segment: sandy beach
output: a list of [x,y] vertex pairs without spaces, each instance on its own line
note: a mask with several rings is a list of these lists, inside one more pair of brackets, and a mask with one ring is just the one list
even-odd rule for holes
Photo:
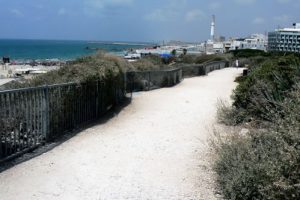
[[0,85],[2,85],[8,82],[9,82],[15,78],[17,78],[17,75],[15,74],[21,74],[26,77],[28,77],[28,74],[26,74],[26,70],[30,75],[35,74],[42,74],[50,71],[59,69],[61,67],[59,66],[49,66],[39,65],[35,66],[16,64],[11,64],[6,66],[2,64],[2,66],[0,63]]
[[241,73],[243,69],[228,68],[213,72],[206,76],[186,79],[180,84],[172,88],[166,88],[148,92],[135,93],[131,103],[116,116],[106,123],[89,128],[56,148],[38,157],[16,166],[0,174],[0,200],[48,200],[52,199],[59,200],[111,200],[122,199],[142,200],[147,199],[160,200],[200,200],[212,200],[217,198],[214,192],[214,174],[211,168],[210,152],[207,141],[216,123],[216,104],[219,99],[229,99],[232,91],[236,86],[233,79]]
[[0,79],[0,86],[5,84],[11,81],[16,80],[11,78],[10,78],[6,78],[4,79]]
[[[38,65],[34,66],[23,64],[11,64],[7,66],[1,65],[0,66],[0,70],[5,71],[11,70],[14,71],[18,69],[24,69],[31,68],[35,69],[44,70],[48,71],[57,69],[61,66],[50,65],[52,66]],[[7,70],[2,70],[5,69]]]

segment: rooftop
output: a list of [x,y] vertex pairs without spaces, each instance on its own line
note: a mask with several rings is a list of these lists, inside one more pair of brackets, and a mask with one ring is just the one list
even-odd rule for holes
[[276,29],[276,31],[283,32],[300,32],[300,28],[285,28],[281,29]]
[[292,28],[285,28],[277,29],[274,31],[285,32],[300,32],[300,23],[294,23]]

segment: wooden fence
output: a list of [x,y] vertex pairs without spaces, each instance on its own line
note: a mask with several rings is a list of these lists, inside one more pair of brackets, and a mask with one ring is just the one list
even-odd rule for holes
[[139,91],[145,91],[165,87],[170,87],[179,83],[186,77],[204,75],[214,70],[226,67],[226,62],[212,62],[201,65],[180,66],[179,68],[163,70],[140,72],[128,72],[122,80],[117,80],[101,82],[75,83],[70,83],[39,87],[0,91],[0,163],[9,159],[25,153],[47,142],[52,141],[67,132],[70,132],[91,121],[98,119],[102,116],[111,108],[125,100],[126,92]]
[[178,65],[178,67],[180,66],[182,70],[183,77],[185,78],[199,76],[206,75],[210,72],[214,71],[215,70],[223,69],[223,68],[227,67],[228,63],[225,61],[216,61],[212,62],[209,62],[201,64],[184,64]]
[[37,147],[79,127],[88,122],[98,119],[112,107],[122,102],[125,98],[125,86],[116,82],[106,83],[98,81],[98,82],[83,83],[83,84],[72,83],[30,88],[2,91],[0,91],[0,162],[24,153]]
[[133,92],[142,91],[147,91],[160,88],[167,87],[171,87],[176,85],[180,83],[184,78],[207,75],[210,72],[224,68],[228,65],[227,61],[216,61],[212,62],[208,62],[203,64],[177,64],[174,68],[170,69],[159,70],[147,71],[135,71],[126,73],[127,83],[127,87],[128,91],[135,91]]
[[129,89],[129,91],[147,91],[160,88],[167,87],[171,87],[176,85],[181,82],[183,78],[182,73],[182,69],[180,68],[177,68],[173,69],[169,69],[150,71],[140,71],[128,72],[126,76],[127,76],[127,89]]

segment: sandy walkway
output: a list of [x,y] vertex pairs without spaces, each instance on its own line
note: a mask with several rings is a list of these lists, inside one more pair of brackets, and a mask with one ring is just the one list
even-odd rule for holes
[[51,151],[41,156],[19,165],[0,174],[0,200],[33,200],[40,199],[83,200],[146,199],[161,200],[184,199],[215,199],[213,192],[212,174],[208,160],[208,148],[206,141],[212,126],[215,122],[216,104],[218,98],[229,98],[232,90],[235,86],[233,82],[234,78],[241,70],[231,68],[213,72],[207,76],[188,79],[176,87],[135,94],[131,105],[127,107],[117,116],[105,124],[96,126],[85,131]]

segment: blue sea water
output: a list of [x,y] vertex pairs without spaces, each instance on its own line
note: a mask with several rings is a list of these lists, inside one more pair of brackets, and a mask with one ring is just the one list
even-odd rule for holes
[[96,49],[101,49],[107,52],[112,53],[118,55],[123,55],[124,51],[131,49],[142,48],[152,44],[130,43],[104,42],[82,41],[74,41],[52,40],[26,40],[0,39],[0,57],[7,56],[11,58],[11,60],[40,60],[51,59],[68,60],[72,60],[82,56],[92,54],[96,52]]

